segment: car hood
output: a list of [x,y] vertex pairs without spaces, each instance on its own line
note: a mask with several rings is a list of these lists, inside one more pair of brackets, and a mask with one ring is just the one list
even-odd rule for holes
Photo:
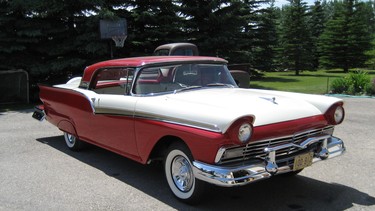
[[334,103],[340,101],[340,99],[325,96],[273,91],[251,89],[229,88],[205,88],[197,90],[194,90],[165,95],[145,97],[141,97],[136,104],[135,113],[136,116],[145,117],[192,126],[225,133],[232,123],[239,118],[246,116],[254,116],[254,126],[258,126],[293,120],[322,114]]

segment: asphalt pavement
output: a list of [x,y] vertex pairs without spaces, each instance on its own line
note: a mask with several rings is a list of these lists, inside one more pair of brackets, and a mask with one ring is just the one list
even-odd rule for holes
[[203,202],[195,206],[186,205],[175,199],[169,190],[163,174],[162,166],[157,164],[147,165],[142,165],[108,151],[92,146],[80,152],[72,152],[66,148],[62,132],[46,121],[39,122],[31,118],[32,110],[0,112],[0,210],[375,210],[375,99],[361,98],[344,98],[346,111],[346,121],[335,128],[335,135],[343,139],[346,145],[347,151],[344,155],[327,161],[317,163],[303,171],[297,177],[278,177],[237,188],[224,188],[209,186],[209,190]]

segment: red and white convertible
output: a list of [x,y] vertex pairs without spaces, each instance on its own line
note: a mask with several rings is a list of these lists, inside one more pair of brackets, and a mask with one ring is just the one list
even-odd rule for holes
[[340,124],[344,118],[343,102],[339,99],[325,96],[263,90],[238,88],[227,68],[227,61],[213,57],[167,56],[169,57],[144,57],[113,60],[98,63],[86,68],[82,78],[75,78],[64,84],[52,86],[40,86],[40,98],[43,103],[33,114],[34,118],[41,120],[45,119],[63,131],[67,146],[73,150],[78,150],[86,142],[99,146],[146,165],[152,160],[163,159],[166,179],[174,195],[185,202],[193,202],[200,198],[206,183],[229,187],[243,185],[280,174],[295,174],[318,161],[329,159],[342,154],[345,150],[343,141],[333,135],[334,126]]

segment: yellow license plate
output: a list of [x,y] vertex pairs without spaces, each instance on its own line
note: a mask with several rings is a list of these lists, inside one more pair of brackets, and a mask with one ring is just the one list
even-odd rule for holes
[[300,170],[304,168],[312,165],[313,155],[314,153],[312,152],[308,152],[310,153],[303,154],[296,156],[294,162],[293,171],[295,171]]

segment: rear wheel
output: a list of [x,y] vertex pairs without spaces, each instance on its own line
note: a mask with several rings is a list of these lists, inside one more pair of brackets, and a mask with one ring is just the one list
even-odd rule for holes
[[78,138],[71,134],[64,132],[64,138],[67,146],[70,150],[77,151],[81,149],[82,149],[83,145],[83,142],[78,139]]
[[169,186],[174,195],[180,200],[184,202],[192,204],[196,203],[200,200],[202,196],[204,191],[204,187],[205,183],[195,178],[193,171],[192,157],[190,152],[185,145],[181,144],[172,144],[167,151],[164,161],[164,165],[166,178]]

